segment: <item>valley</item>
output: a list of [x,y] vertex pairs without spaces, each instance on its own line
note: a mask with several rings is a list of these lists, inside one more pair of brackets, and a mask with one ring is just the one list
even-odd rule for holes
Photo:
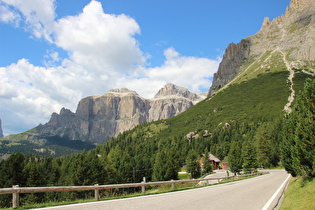
[[[62,107],[59,114],[53,113],[49,122],[23,133],[2,138],[0,142],[0,155],[5,156],[6,160],[0,162],[0,186],[9,187],[17,183],[21,186],[67,186],[142,182],[144,176],[147,181],[178,180],[178,173],[184,166],[191,179],[200,177],[213,172],[213,165],[207,171],[201,167],[201,156],[215,155],[221,162],[225,162],[232,173],[253,173],[259,168],[283,167],[293,176],[301,176],[305,182],[315,176],[314,162],[315,92],[315,42],[314,38],[315,18],[315,3],[309,0],[291,0],[284,14],[272,20],[265,18],[261,28],[255,35],[243,39],[237,44],[232,43],[228,45],[207,96],[189,92],[186,88],[179,87],[173,84],[168,84],[158,92],[152,100],[144,99],[135,92],[124,88],[111,90],[103,95],[83,98],[78,104],[76,113]],[[92,193],[78,192],[57,194],[48,194],[24,195],[22,202],[27,203],[54,200],[69,200],[89,197]],[[0,206],[9,206],[10,198],[0,196]],[[118,195],[136,191],[139,189],[115,190]],[[257,197],[260,192],[253,188],[249,196]],[[245,205],[242,200],[240,206]]]

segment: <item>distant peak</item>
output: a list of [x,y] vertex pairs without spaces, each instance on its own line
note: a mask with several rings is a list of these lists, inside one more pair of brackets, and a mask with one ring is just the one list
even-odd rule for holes
[[287,19],[292,20],[289,18],[293,13],[295,18],[297,14],[297,12],[305,10],[312,8],[313,10],[315,7],[315,1],[313,0],[291,0],[290,3],[291,4],[287,7],[285,12],[284,15],[279,16],[275,18],[271,21],[269,17],[265,17],[261,28],[260,31],[260,32],[267,28],[274,23],[277,24],[281,23]]
[[169,83],[159,90],[159,91],[155,96],[154,98],[158,98],[167,96],[171,96],[176,95],[186,97],[190,94],[189,90],[185,88],[177,86],[171,83]]
[[112,89],[108,92],[106,93],[109,94],[113,94],[117,96],[133,95],[137,95],[139,94],[135,91],[130,90],[126,88],[121,88],[119,89]]

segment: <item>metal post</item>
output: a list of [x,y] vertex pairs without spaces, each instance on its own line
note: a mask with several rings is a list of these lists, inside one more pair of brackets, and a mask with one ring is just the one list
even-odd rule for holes
[[[19,207],[19,193],[13,193],[12,196],[12,208],[14,208],[14,209]],[[19,185],[14,185],[13,187],[14,189],[19,188]]]
[[[145,186],[143,184],[142,188],[142,192],[144,195],[145,191]],[[143,179],[142,183],[146,183],[146,178],[144,176]]]
[[[97,189],[95,189],[95,200],[98,201],[99,201],[99,190]],[[99,184],[95,184],[94,186],[99,186]]]

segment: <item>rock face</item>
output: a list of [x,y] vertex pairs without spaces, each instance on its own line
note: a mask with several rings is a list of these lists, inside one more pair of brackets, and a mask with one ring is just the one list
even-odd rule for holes
[[198,94],[190,93],[187,89],[176,86],[172,84],[168,84],[158,92],[154,98],[150,100],[142,98],[135,92],[124,88],[111,90],[105,94],[100,96],[92,96],[84,98],[79,103],[76,112],[74,113],[64,108],[60,110],[60,114],[53,113],[49,122],[39,128],[40,132],[40,136],[57,136],[66,137],[73,140],[77,140],[90,141],[99,144],[113,137],[126,130],[131,129],[137,125],[157,120],[173,117],[186,110],[204,98]]
[[0,137],[4,137],[2,127],[2,123],[0,118]]
[[228,83],[239,73],[241,65],[250,57],[258,57],[267,51],[280,50],[285,53],[288,60],[297,62],[314,61],[315,57],[315,0],[291,0],[290,6],[286,8],[285,14],[271,21],[268,17],[264,18],[262,26],[259,32],[253,36],[247,37],[237,44],[232,43],[228,47],[225,52],[222,60],[219,66],[218,72],[214,75],[214,79],[208,95],[209,96],[213,94],[222,87]]
[[230,81],[236,76],[239,71],[239,68],[244,61],[245,60],[249,57],[250,51],[250,42],[247,40],[243,39],[240,43],[236,44],[233,43],[229,44],[225,52],[222,60],[219,66],[218,71],[214,74],[212,86],[209,92],[209,96],[213,94],[219,89],[229,82]]
[[153,99],[150,100],[150,105],[148,122],[164,119],[170,118],[175,116],[181,113],[194,105],[205,98],[200,95],[193,93],[189,92],[186,88],[179,87],[172,84],[168,84],[158,92]]

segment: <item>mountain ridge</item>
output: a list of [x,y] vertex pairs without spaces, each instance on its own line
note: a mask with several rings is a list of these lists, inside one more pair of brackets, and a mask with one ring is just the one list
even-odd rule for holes
[[192,93],[187,89],[171,84],[166,84],[155,96],[153,99],[144,99],[137,93],[126,88],[117,89],[113,89],[102,95],[98,96],[91,96],[81,99],[78,105],[75,113],[65,108],[61,109],[60,114],[53,113],[49,122],[43,125],[39,126],[39,136],[57,136],[66,137],[73,140],[79,139],[85,141],[89,141],[98,144],[103,142],[112,137],[116,136],[123,131],[131,129],[140,124],[176,116],[191,107],[198,102],[204,99],[205,97]]
[[[252,121],[267,123],[282,116],[290,110],[295,95],[301,88],[305,79],[315,73],[315,61],[313,53],[315,24],[314,7],[315,2],[304,0],[292,0],[285,14],[271,21],[266,17],[263,22],[262,27],[255,35],[242,39],[238,44],[230,43],[226,50],[209,92],[209,98],[200,102],[190,109],[196,96],[190,97],[186,90],[179,88],[175,91],[171,83],[160,90],[153,99],[144,99],[135,92],[127,89],[114,89],[103,95],[87,97],[81,100],[75,113],[63,108],[59,114],[54,113],[49,123],[39,126],[27,138],[38,140],[42,137],[57,135],[61,138],[68,137],[73,140],[83,140],[94,139],[93,143],[99,144],[105,140],[122,132],[118,130],[126,130],[134,133],[131,137],[147,138],[153,135],[161,135],[155,138],[167,139],[171,138],[178,139],[185,138],[187,133],[193,132],[202,136],[205,131],[210,132],[220,129],[227,123],[232,125],[237,122],[252,124]],[[130,128],[137,125],[165,118],[171,115],[176,117],[166,120],[160,121],[154,124],[139,126],[136,132]],[[100,109],[102,103],[108,103],[107,109]],[[104,135],[104,127],[112,132]],[[78,135],[79,132],[84,133],[85,137]],[[213,142],[217,148],[222,147]],[[104,121],[104,116],[110,117]],[[60,123],[64,126],[54,126]],[[220,150],[214,149],[214,154]],[[170,98],[167,93],[174,96]],[[95,136],[89,135],[95,132]],[[155,110],[162,110],[162,112],[154,111]],[[125,111],[116,111],[121,109]]]
[[255,67],[254,63],[258,61],[265,53],[277,51],[284,55],[289,64],[292,68],[305,70],[312,74],[315,72],[315,62],[311,62],[315,60],[315,43],[314,24],[315,20],[314,16],[315,4],[312,0],[292,0],[286,10],[284,14],[270,21],[268,17],[264,18],[261,29],[256,34],[243,39],[237,44],[232,43],[228,45],[218,69],[218,70],[214,75],[214,79],[211,87],[210,88],[208,96],[215,94],[216,92],[236,78],[240,73],[244,74],[248,72],[258,71],[262,73],[263,69],[258,66]]

